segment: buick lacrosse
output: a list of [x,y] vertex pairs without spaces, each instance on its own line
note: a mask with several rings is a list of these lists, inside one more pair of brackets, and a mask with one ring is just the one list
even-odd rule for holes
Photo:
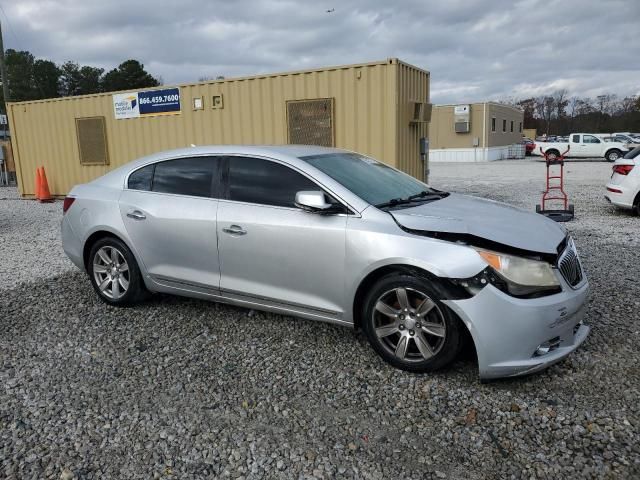
[[520,375],[538,371],[564,358],[584,341],[590,328],[582,322],[589,287],[574,242],[561,226],[543,216],[489,200],[440,191],[367,156],[338,149],[309,146],[209,146],[168,151],[136,160],[87,184],[75,186],[65,200],[62,233],[64,251],[79,268],[86,271],[98,296],[109,305],[130,306],[152,292],[163,292],[223,302],[362,329],[374,350],[388,363],[410,372],[429,372],[447,365],[457,356],[465,338],[474,343],[481,379]]

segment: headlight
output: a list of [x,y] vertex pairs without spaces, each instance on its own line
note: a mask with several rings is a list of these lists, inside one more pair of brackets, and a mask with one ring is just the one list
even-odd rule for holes
[[526,297],[546,295],[560,291],[560,285],[551,265],[547,262],[480,249],[475,249],[491,268],[498,278],[489,278],[490,282],[505,292],[518,297]]

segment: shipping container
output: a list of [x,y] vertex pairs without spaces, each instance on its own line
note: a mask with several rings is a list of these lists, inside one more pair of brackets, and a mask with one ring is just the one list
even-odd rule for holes
[[132,160],[155,152],[192,145],[227,144],[280,144],[297,143],[333,146],[367,154],[398,168],[419,179],[424,179],[427,168],[420,153],[420,139],[428,136],[427,127],[431,110],[429,100],[429,73],[396,59],[388,59],[383,61],[302,71],[209,81],[171,87],[165,86],[137,91],[115,92],[32,101],[7,103],[19,189],[24,197],[33,197],[36,167],[45,166],[51,194],[63,196],[76,184],[87,182]]

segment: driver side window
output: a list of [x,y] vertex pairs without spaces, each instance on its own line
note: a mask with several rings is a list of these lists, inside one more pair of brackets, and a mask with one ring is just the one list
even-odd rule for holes
[[227,158],[229,163],[228,174],[228,199],[235,201],[282,207],[295,207],[295,196],[298,191],[317,191],[323,189],[302,174],[284,165],[261,158],[231,156]]

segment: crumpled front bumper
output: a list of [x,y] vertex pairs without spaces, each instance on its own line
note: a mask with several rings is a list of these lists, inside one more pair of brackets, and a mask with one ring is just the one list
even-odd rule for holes
[[[522,299],[511,297],[489,284],[472,298],[460,300],[448,300],[444,302],[461,318],[468,328],[474,341],[478,358],[480,378],[484,380],[529,374],[544,369],[561,360],[574,351],[586,338],[591,328],[582,323],[586,308],[589,286],[585,278],[584,284],[574,290],[565,282],[561,293],[534,299]],[[551,340],[556,347],[544,355],[536,355],[536,351],[540,345]]]

